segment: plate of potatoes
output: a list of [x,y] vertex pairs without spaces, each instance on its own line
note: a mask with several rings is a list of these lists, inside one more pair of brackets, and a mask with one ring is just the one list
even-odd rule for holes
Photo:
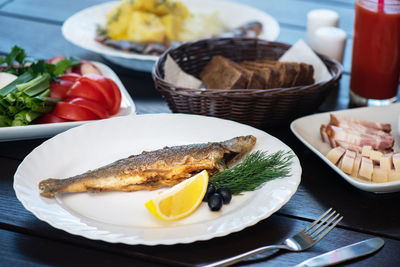
[[128,68],[147,72],[151,71],[158,56],[170,47],[181,43],[215,36],[224,35],[251,22],[258,22],[262,27],[262,31],[255,37],[273,42],[279,35],[280,28],[276,19],[261,10],[245,5],[233,2],[228,2],[216,0],[183,0],[179,1],[171,0],[160,1],[156,0],[139,0],[133,1],[123,0],[99,4],[82,10],[69,17],[62,26],[62,35],[70,42],[80,47],[100,54],[107,59],[114,63]]

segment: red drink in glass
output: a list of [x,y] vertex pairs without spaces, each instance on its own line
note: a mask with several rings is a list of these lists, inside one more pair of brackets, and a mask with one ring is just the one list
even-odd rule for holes
[[400,71],[400,1],[392,0],[357,0],[355,7],[355,18],[353,44],[350,92],[351,104],[356,105],[382,105],[391,103],[396,101],[397,91],[399,83]]

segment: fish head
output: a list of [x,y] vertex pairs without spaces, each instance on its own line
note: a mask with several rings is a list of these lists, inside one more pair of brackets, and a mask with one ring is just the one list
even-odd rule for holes
[[256,137],[251,135],[246,135],[248,136],[241,136],[230,139],[223,142],[221,142],[222,147],[226,149],[227,151],[224,156],[225,157],[225,161],[228,166],[237,160],[241,158],[247,153],[252,150],[256,142]]

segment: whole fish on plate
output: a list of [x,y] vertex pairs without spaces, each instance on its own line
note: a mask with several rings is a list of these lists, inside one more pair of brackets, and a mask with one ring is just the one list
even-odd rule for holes
[[255,136],[250,135],[237,137],[221,142],[217,142],[168,147],[149,152],[145,151],[138,155],[134,155],[127,158],[121,159],[107,165],[91,171],[65,179],[47,179],[40,182],[39,187],[42,196],[51,198],[60,193],[75,192],[129,191],[146,190],[153,190],[164,187],[170,187],[186,179],[203,170],[207,170],[211,175],[223,170],[224,165],[228,166],[240,158],[252,149],[256,141]]

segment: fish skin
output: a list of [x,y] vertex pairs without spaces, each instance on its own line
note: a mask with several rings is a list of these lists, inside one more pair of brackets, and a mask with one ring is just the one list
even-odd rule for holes
[[39,187],[41,196],[52,198],[61,193],[76,192],[128,191],[129,192],[140,190],[153,190],[164,187],[170,187],[186,179],[203,170],[207,170],[210,175],[223,170],[222,161],[228,166],[240,158],[254,147],[256,139],[253,135],[236,137],[222,142],[218,142],[168,147],[150,152],[145,151],[138,155],[129,156],[128,158],[121,159],[107,165],[91,171],[68,178],[62,179],[55,179],[51,178],[44,180],[39,183]]

